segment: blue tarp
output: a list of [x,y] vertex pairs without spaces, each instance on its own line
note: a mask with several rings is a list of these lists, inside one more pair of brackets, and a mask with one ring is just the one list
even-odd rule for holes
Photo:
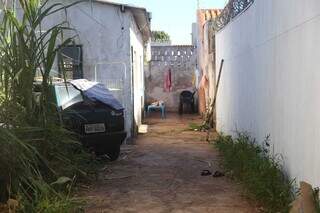
[[85,79],[76,79],[78,80],[73,80],[69,82],[78,89],[82,91],[85,96],[94,101],[99,101],[111,107],[116,110],[121,110],[125,108],[122,105],[104,85],[100,83],[96,82],[89,81]]

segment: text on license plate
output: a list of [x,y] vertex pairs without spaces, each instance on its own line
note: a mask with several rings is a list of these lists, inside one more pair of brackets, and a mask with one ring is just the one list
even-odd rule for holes
[[85,124],[85,133],[89,134],[92,133],[99,133],[104,132],[106,131],[105,124],[103,123],[99,123],[95,124]]

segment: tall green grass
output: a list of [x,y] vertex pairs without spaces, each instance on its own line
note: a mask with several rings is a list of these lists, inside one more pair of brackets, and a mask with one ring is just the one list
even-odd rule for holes
[[[62,47],[71,43],[73,38],[64,38],[65,31],[70,31],[74,29],[69,28],[67,22],[63,21],[52,26],[44,29],[43,23],[48,19],[53,18],[53,14],[60,14],[60,12],[66,10],[67,7],[59,3],[49,4],[49,0],[18,0],[21,9],[18,16],[14,10],[10,9],[4,9],[0,27],[0,73],[1,93],[3,93],[3,101],[9,105],[17,104],[24,108],[24,113],[25,121],[32,125],[41,121],[45,125],[48,120],[48,115],[52,109],[48,98],[51,72],[57,54]],[[40,98],[40,106],[35,99],[32,92],[34,79],[38,72],[42,78],[42,92]],[[4,120],[1,122],[11,122],[11,120]],[[18,18],[21,15],[23,16]]]
[[11,131],[3,128],[0,128],[0,187],[0,201],[6,201],[9,197],[16,196],[16,194],[20,189],[21,184],[24,185],[29,185],[29,178],[40,174],[38,167],[39,155],[37,151],[30,145],[25,143],[14,135]]
[[[79,208],[79,203],[72,198],[72,187],[79,178],[87,178],[89,174],[95,171],[95,162],[87,151],[81,145],[73,134],[64,129],[62,125],[57,122],[57,112],[54,104],[50,102],[49,89],[51,82],[51,72],[56,57],[60,49],[65,45],[72,43],[73,37],[65,38],[65,32],[74,30],[68,27],[67,21],[62,21],[45,30],[43,23],[54,15],[66,11],[67,7],[71,7],[73,4],[66,6],[59,3],[50,4],[48,0],[20,0],[15,2],[22,7],[18,16],[12,7],[5,6],[0,21],[0,172],[0,202],[5,202],[10,198],[18,200],[20,204],[20,212],[72,212]],[[40,73],[42,80],[42,91],[39,99],[34,99],[33,88],[34,78]],[[73,180],[61,183],[60,179]]]
[[263,146],[257,145],[256,141],[246,134],[240,132],[237,137],[233,139],[231,136],[226,136],[220,135],[215,142],[215,146],[218,148],[223,158],[223,165],[229,175],[241,182],[244,186],[248,195],[259,202],[264,208],[265,212],[273,213],[278,212],[284,213],[290,211],[290,205],[294,199],[296,194],[294,190],[295,182],[287,177],[283,171],[281,157],[270,152],[269,148],[270,146],[268,136]]
[[[33,128],[13,129],[0,128],[0,172],[0,201],[4,202],[10,198],[17,199],[21,204],[21,210],[25,212],[43,212],[44,208],[68,209],[68,211],[60,210],[55,212],[68,212],[71,207],[76,209],[80,206],[78,201],[72,198],[71,194],[72,186],[79,179],[86,180],[92,176],[89,175],[96,171],[97,164],[90,154],[83,147],[80,143],[75,140],[73,134],[69,132],[61,127],[51,126],[46,129],[31,127]],[[66,182],[56,181],[60,179],[66,179]]]

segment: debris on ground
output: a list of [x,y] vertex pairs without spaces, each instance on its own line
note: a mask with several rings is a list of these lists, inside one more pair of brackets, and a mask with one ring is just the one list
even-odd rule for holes
[[213,174],[208,170],[204,170],[201,172],[201,176],[209,176]]
[[125,176],[111,176],[105,177],[105,180],[111,180],[120,179],[124,179],[128,178],[135,177],[135,175],[129,175]]
[[218,177],[222,177],[226,175],[225,174],[219,171],[215,171],[215,172],[212,176],[216,178]]
[[194,160],[204,163],[208,164],[208,167],[212,167],[212,162],[204,160],[193,158]]
[[223,172],[217,171],[216,171],[212,174],[212,172],[208,170],[202,170],[201,175],[202,176],[209,176],[213,175],[211,176],[215,178],[226,176],[225,175]]
[[110,166],[108,165],[106,166],[105,166],[98,171],[102,172],[106,171],[111,172],[111,171],[108,167]]
[[144,134],[148,133],[148,125],[144,124],[143,124],[139,126],[138,129],[138,133],[140,134]]
[[125,179],[133,177],[136,177],[137,175],[138,174],[133,174],[129,171],[127,171],[124,169],[115,169],[115,168],[112,170],[109,169],[106,173],[105,171],[104,178],[102,179],[106,180],[110,180]]

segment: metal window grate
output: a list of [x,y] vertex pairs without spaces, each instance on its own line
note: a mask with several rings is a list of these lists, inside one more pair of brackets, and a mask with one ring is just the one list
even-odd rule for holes
[[216,31],[220,31],[223,28],[231,21],[236,17],[249,8],[254,2],[254,0],[230,0],[228,4],[226,6],[222,11],[220,15],[215,19],[214,23],[214,27]]

